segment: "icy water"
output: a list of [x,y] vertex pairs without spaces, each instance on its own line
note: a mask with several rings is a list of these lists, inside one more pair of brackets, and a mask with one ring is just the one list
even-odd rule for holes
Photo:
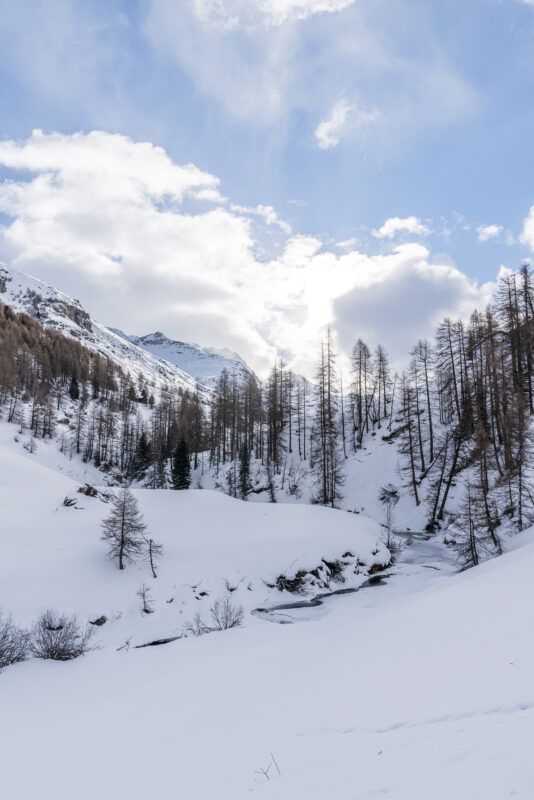
[[433,536],[422,531],[395,531],[395,541],[399,549],[395,556],[394,563],[382,574],[373,576],[356,588],[348,588],[326,593],[321,593],[312,598],[300,599],[287,603],[256,609],[253,613],[264,620],[284,624],[314,619],[319,615],[326,614],[343,605],[361,609],[373,608],[383,603],[421,590],[445,576],[454,574],[457,570],[453,552],[443,543],[439,534]]

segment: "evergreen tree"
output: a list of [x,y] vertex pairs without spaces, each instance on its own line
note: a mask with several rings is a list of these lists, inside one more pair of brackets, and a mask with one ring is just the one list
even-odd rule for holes
[[172,465],[172,484],[174,489],[179,490],[188,489],[191,483],[190,470],[190,463],[189,450],[185,441],[182,439],[178,444],[175,450]]
[[71,379],[69,390],[69,395],[72,400],[78,400],[80,395],[78,381],[74,374]]
[[132,471],[133,477],[137,480],[141,480],[143,479],[151,461],[151,446],[144,431],[143,431],[138,441],[132,467]]

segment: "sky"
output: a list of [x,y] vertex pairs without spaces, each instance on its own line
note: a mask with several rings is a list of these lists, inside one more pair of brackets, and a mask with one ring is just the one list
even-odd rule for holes
[[140,335],[159,329],[174,338],[235,349],[262,375],[278,354],[303,373],[312,374],[319,339],[328,325],[335,330],[343,364],[359,336],[373,347],[381,341],[399,364],[418,338],[430,337],[442,316],[464,316],[488,303],[501,268],[518,268],[534,251],[534,56],[534,0],[267,0],[21,0],[0,2],[0,260],[49,282],[75,296],[103,323]]

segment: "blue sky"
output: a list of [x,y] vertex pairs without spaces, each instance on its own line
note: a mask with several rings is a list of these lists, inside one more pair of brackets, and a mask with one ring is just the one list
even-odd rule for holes
[[[168,328],[171,335],[205,340],[212,337],[241,350],[261,367],[277,349],[298,362],[325,323],[336,325],[342,349],[360,332],[350,321],[359,313],[366,336],[379,339],[382,328],[346,298],[372,290],[378,312],[390,302],[373,283],[393,285],[403,277],[408,304],[410,281],[430,286],[432,314],[421,321],[421,335],[428,335],[441,312],[465,313],[469,303],[484,303],[501,265],[518,267],[534,246],[532,143],[534,139],[534,3],[513,0],[204,0],[84,3],[65,0],[35,0],[16,4],[0,0],[0,136],[8,148],[0,163],[5,197],[1,198],[0,256],[81,296],[109,324]],[[105,250],[102,240],[81,235],[52,204],[35,206],[35,181],[53,173],[63,201],[86,193],[87,184],[62,161],[73,134],[95,131],[162,148],[173,165],[195,164],[219,196],[208,201],[189,190],[172,206],[182,241],[186,224],[212,223],[216,208],[237,237],[220,264],[221,278],[214,279],[218,234],[225,249],[229,232],[207,230],[181,252],[175,237],[172,246],[182,268],[154,268],[162,255],[157,246],[146,247],[144,256],[156,273],[152,290],[159,286],[151,313],[131,313],[144,279],[124,248],[110,260],[108,281],[119,280],[112,262],[121,264],[125,300],[118,311],[103,295],[104,267],[89,269],[83,254]],[[292,296],[280,317],[278,297],[270,297],[261,321],[242,312],[258,270],[264,279]],[[27,146],[34,129],[63,135],[51,162],[32,163]],[[219,307],[199,317],[200,284],[195,291],[196,306],[186,304],[181,282],[205,273],[205,292],[219,295]],[[327,309],[317,305],[325,269],[339,270]],[[213,234],[214,249],[193,265],[190,249]],[[96,140],[87,137],[81,159],[90,166]],[[124,169],[135,186],[140,180],[127,152]],[[231,261],[242,247],[248,254],[234,276]],[[116,197],[105,218],[122,224]],[[162,210],[162,197],[156,188],[149,210]],[[102,181],[114,182],[115,160]],[[44,223],[54,215],[54,241]],[[310,322],[305,335],[297,336],[304,318]],[[386,344],[394,331],[383,322]],[[121,209],[132,204],[126,188]],[[346,270],[359,273],[352,286]],[[162,300],[176,293],[172,308]],[[98,201],[104,209],[112,191]],[[349,254],[352,266],[338,261]]]

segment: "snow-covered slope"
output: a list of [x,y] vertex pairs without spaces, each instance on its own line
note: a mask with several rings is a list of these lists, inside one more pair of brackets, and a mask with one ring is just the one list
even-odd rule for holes
[[121,331],[113,329],[114,333],[124,338],[128,341],[156,356],[176,365],[182,370],[192,376],[200,383],[211,388],[214,387],[223,369],[227,370],[230,375],[234,374],[239,377],[252,374],[250,369],[239,355],[225,348],[201,347],[195,344],[177,341],[170,339],[160,332],[152,333],[141,337],[133,336],[128,336]]
[[92,318],[78,300],[71,298],[52,286],[0,263],[0,301],[16,310],[35,316],[42,323],[78,340],[86,346],[108,357],[119,365],[135,379],[140,373],[149,385],[157,389],[164,385],[174,389],[183,388],[194,392],[198,385],[202,393],[207,394],[223,368],[250,372],[238,355],[229,352],[198,348],[192,345],[180,345],[185,349],[179,352],[176,346],[181,344],[165,339],[168,344],[159,346],[149,344],[154,340],[149,337],[141,339],[129,338],[120,332],[106,327]]
[[[255,608],[293,600],[295,596],[274,586],[280,574],[291,580],[298,572],[305,573],[300,597],[311,596],[325,590],[329,581],[334,589],[361,585],[372,570],[388,563],[391,557],[381,541],[380,527],[372,520],[317,506],[294,506],[249,504],[209,490],[169,491],[136,490],[135,494],[146,519],[149,534],[164,545],[157,581],[152,579],[148,564],[140,563],[122,573],[107,558],[105,544],[100,541],[101,520],[108,515],[111,507],[101,500],[77,493],[81,483],[53,469],[54,453],[58,465],[71,464],[58,451],[40,444],[33,455],[22,448],[14,426],[0,421],[0,465],[6,477],[0,484],[0,507],[4,524],[0,532],[0,606],[10,611],[22,624],[29,624],[48,606],[76,613],[84,620],[105,614],[110,621],[102,631],[103,641],[118,647],[129,635],[137,642],[181,634],[185,622],[199,612],[209,621],[210,608],[218,598],[229,597],[247,611],[247,625],[255,620],[248,613]],[[148,617],[140,615],[137,592],[143,582],[149,583],[156,611]],[[344,568],[342,582],[331,579],[327,564],[340,559]],[[76,501],[74,506],[62,505],[66,496]]]
[[[81,618],[104,613],[111,618],[97,633],[104,647],[70,663],[31,661],[9,667],[0,675],[2,794],[10,800],[125,797],[129,800],[174,797],[244,799],[252,794],[264,798],[321,800],[325,797],[406,800],[498,800],[534,797],[534,768],[531,757],[534,722],[532,611],[534,604],[534,536],[532,530],[515,539],[517,550],[458,576],[439,578],[439,571],[429,570],[430,583],[410,595],[382,602],[381,587],[339,597],[305,622],[280,626],[249,615],[244,628],[176,641],[163,646],[115,651],[127,635],[144,642],[204,605],[240,574],[252,577],[254,588],[240,595],[271,592],[257,579],[283,570],[347,542],[365,552],[374,537],[361,516],[315,508],[249,505],[209,492],[135,492],[150,526],[167,548],[157,581],[149,579],[145,566],[119,572],[105,557],[98,524],[108,507],[97,499],[80,497],[79,509],[62,507],[61,498],[75,487],[8,438],[14,427],[3,424],[2,463],[10,480],[1,489],[1,603],[24,623],[45,605],[78,612]],[[154,615],[141,615],[135,591],[144,579],[156,598]],[[212,597],[195,599],[206,586]]]

